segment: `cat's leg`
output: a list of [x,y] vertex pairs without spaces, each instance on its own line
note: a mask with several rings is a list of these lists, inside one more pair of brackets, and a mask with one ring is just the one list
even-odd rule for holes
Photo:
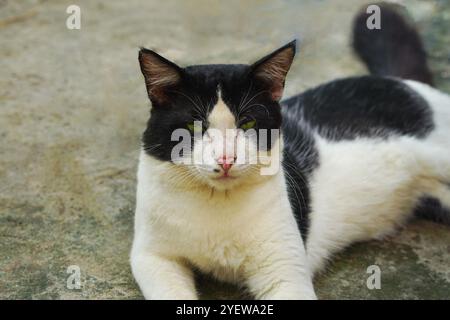
[[322,270],[331,256],[354,242],[381,238],[395,230],[405,222],[411,216],[423,189],[419,177],[423,175],[421,162],[412,150],[417,149],[417,143],[408,138],[407,142],[394,140],[387,143],[383,142],[370,144],[365,141],[322,146],[321,163],[311,180],[311,211],[309,215],[310,221],[306,244],[306,249],[311,270],[314,274]]
[[[439,200],[444,207],[450,208],[450,187],[440,181],[427,178],[414,183],[413,187],[392,191],[391,195],[372,192],[367,193],[372,196],[365,201],[363,197],[353,197],[358,200],[353,204],[351,194],[340,198],[348,200],[333,203],[330,195],[319,201],[325,203],[326,199],[332,204],[326,208],[322,207],[310,213],[311,220],[307,238],[306,247],[311,272],[315,274],[323,270],[329,259],[335,254],[354,242],[375,239],[379,239],[395,230],[411,216],[414,208],[420,198],[420,195],[433,197]],[[359,201],[361,205],[354,205]]]
[[419,192],[417,192],[407,184],[403,187],[397,186],[391,189],[374,187],[364,190],[360,187],[361,194],[356,191],[351,193],[335,191],[334,195],[321,193],[310,214],[310,225],[307,236],[306,249],[311,272],[315,274],[323,270],[327,262],[333,255],[355,242],[376,239],[380,239],[394,231],[410,217],[417,202]]
[[193,273],[191,269],[180,260],[176,259],[172,259],[155,254],[145,250],[137,249],[133,249],[131,259],[132,272],[145,298],[153,300],[193,300],[198,299],[196,291]]
[[391,233],[407,221],[412,214],[421,196],[429,196],[439,199],[442,205],[450,208],[450,188],[437,180],[427,179],[413,179],[408,183],[396,187],[388,192],[381,188],[370,188],[366,200],[363,195],[339,194],[336,190],[337,197],[334,202],[331,195],[322,194],[318,202],[325,205],[316,205],[310,214],[311,219],[306,248],[311,271],[315,274],[322,271],[330,257],[354,242],[376,239],[380,239],[386,235]]
[[150,222],[158,219],[158,216],[151,216],[151,212],[158,213],[158,208],[155,208],[153,204],[158,202],[158,187],[152,184],[152,180],[149,177],[156,175],[150,169],[157,166],[148,161],[152,160],[142,150],[141,154],[138,172],[138,179],[135,216],[135,230],[133,244],[130,256],[132,272],[145,298],[158,300],[167,299],[169,300],[180,299],[192,300],[197,298],[193,273],[183,260],[178,258],[176,254],[168,254],[158,245],[156,239],[159,233],[164,233],[163,226],[153,229]]
[[424,148],[420,149],[419,157],[422,170],[419,181],[422,192],[421,199],[430,197],[437,200],[442,207],[422,207],[420,211],[416,212],[420,217],[440,223],[450,224],[450,153],[448,149],[438,148],[433,148],[427,145]]
[[352,243],[356,238],[360,238],[362,235],[358,234],[358,228],[349,221],[346,223],[337,219],[333,220],[326,217],[329,215],[323,214],[325,215],[316,214],[315,219],[311,221],[311,225],[308,234],[306,249],[311,273],[314,275],[322,271],[333,254],[343,249],[348,245]]
[[[251,254],[246,263],[245,268],[245,274],[247,286],[256,299],[274,300],[278,299],[283,300],[295,300],[316,299],[311,276],[306,258],[306,254],[300,234],[296,227],[294,220],[291,225],[278,228],[275,224],[265,239],[256,242],[252,245],[250,250]],[[276,234],[273,229],[279,229],[280,233]],[[290,228],[294,224],[294,229]]]
[[302,262],[298,259],[283,257],[274,254],[270,257],[259,257],[261,260],[257,258],[252,262],[254,265],[251,272],[247,272],[247,286],[256,299],[269,300],[309,300],[316,299],[316,297],[311,280],[311,276],[303,262],[306,261],[306,256]]

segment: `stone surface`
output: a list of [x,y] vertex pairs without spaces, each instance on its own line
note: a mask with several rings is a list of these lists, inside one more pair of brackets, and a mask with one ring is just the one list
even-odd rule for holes
[[[138,1],[12,1],[0,0],[0,299],[131,299],[142,298],[130,272],[128,260],[132,237],[136,166],[141,134],[148,114],[149,106],[137,61],[138,46],[150,47],[182,64],[250,62],[296,37],[302,38],[300,50],[287,82],[287,95],[337,77],[366,73],[348,47],[350,22],[356,11],[365,1],[346,0],[260,1]],[[326,272],[315,281],[320,298],[387,299],[450,298],[450,228],[418,220],[386,241],[357,244],[338,256]],[[438,87],[450,93],[450,36],[450,0],[416,1],[405,1],[425,38]],[[199,277],[199,288],[203,298],[245,297],[245,292],[228,285],[219,284],[206,277]],[[79,4],[82,12],[82,30],[68,30],[65,26],[67,5]],[[382,273],[381,290],[367,290],[367,267],[373,264],[380,266]],[[82,288],[71,290],[67,288],[67,268],[72,265],[80,266]]]

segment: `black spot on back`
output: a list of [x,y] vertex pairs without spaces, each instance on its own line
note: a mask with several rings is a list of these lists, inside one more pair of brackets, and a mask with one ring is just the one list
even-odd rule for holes
[[333,81],[310,90],[284,101],[283,116],[289,116],[301,119],[307,123],[322,136],[331,140],[349,140],[361,137],[387,138],[394,135],[406,135],[424,139],[433,128],[432,111],[427,102],[417,93],[401,81],[395,79],[372,76],[361,76]]

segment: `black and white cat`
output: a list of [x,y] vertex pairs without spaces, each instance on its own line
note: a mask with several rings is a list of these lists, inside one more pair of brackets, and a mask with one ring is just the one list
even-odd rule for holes
[[[150,50],[142,49],[138,55],[152,107],[151,116],[143,136],[143,147],[139,161],[134,243],[131,254],[132,271],[145,297],[149,299],[197,299],[192,269],[197,268],[222,280],[242,284],[258,299],[316,299],[312,283],[312,276],[321,269],[332,254],[353,242],[382,237],[406,221],[424,199],[438,199],[443,207],[450,207],[450,97],[426,84],[400,77],[429,82],[430,78],[420,41],[415,31],[394,12],[386,9],[383,31],[366,35],[360,20],[355,23],[355,48],[376,76],[364,76],[333,81],[279,103],[287,74],[295,54],[295,42],[290,43],[251,65],[204,65],[181,68]],[[190,133],[181,158],[193,160],[185,163],[174,159],[174,151],[180,144],[173,134],[178,128]],[[266,145],[260,143],[261,138],[247,132],[267,132],[273,129],[281,129],[281,136],[270,136]],[[282,163],[281,167],[270,174],[261,174],[268,164],[254,159]],[[239,153],[235,145],[245,145],[247,153]]]

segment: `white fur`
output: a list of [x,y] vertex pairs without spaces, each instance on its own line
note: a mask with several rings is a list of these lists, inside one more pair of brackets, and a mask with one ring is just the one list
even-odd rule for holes
[[405,82],[424,97],[432,108],[435,128],[424,140],[404,136],[391,138],[387,140],[359,139],[352,141],[331,142],[317,137],[320,165],[313,175],[311,185],[311,223],[307,243],[307,250],[311,271],[320,272],[329,256],[353,242],[381,237],[394,230],[408,218],[421,196],[428,195],[436,197],[445,205],[450,206],[450,191],[446,183],[450,182],[450,97],[424,84],[412,81]]
[[[192,166],[182,166],[156,160],[141,151],[138,173],[137,200],[135,220],[135,235],[131,256],[132,271],[146,299],[196,299],[197,295],[193,281],[192,266],[212,274],[219,279],[245,285],[257,299],[314,299],[315,297],[303,243],[289,203],[283,171],[271,176],[261,176],[256,165],[234,165],[230,172],[236,179],[216,180],[222,174],[211,171],[220,167],[214,159],[231,151],[216,147],[217,141],[206,132],[202,141],[197,141],[193,148],[195,155],[201,142],[203,149],[203,157],[209,159],[204,163],[196,163]],[[233,129],[235,121],[230,120],[231,114],[220,99],[209,118],[211,126],[222,131],[225,139],[224,129]],[[236,135],[230,139],[244,139]]]

